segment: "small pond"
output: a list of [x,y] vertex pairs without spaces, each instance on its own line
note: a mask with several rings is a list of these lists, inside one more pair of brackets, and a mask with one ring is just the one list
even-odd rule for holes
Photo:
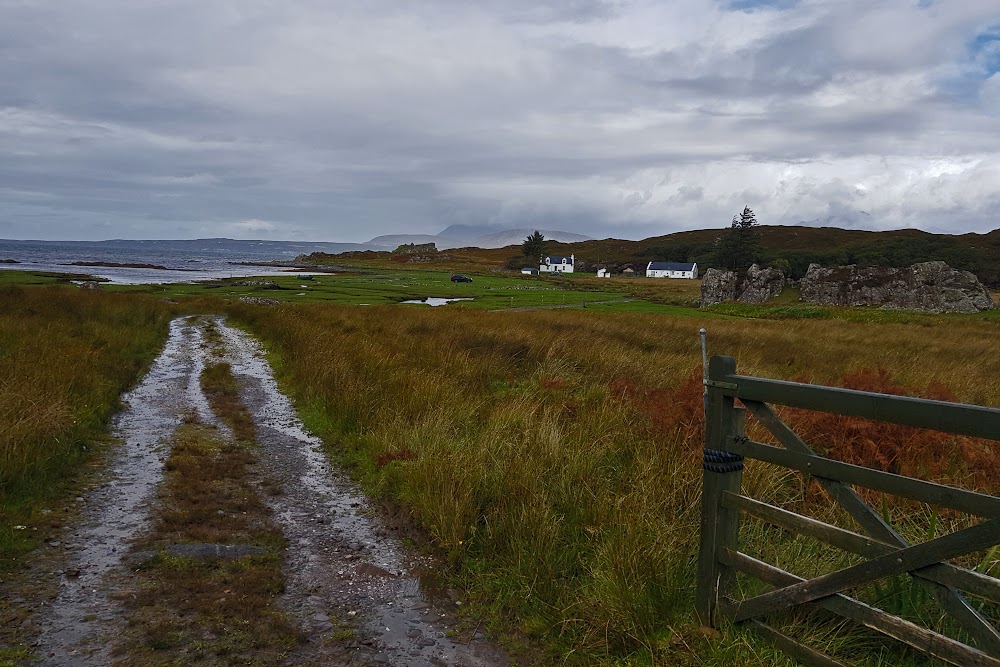
[[454,301],[470,301],[474,299],[468,297],[464,298],[450,298],[426,297],[425,298],[402,301],[403,304],[422,304],[432,306],[442,306]]

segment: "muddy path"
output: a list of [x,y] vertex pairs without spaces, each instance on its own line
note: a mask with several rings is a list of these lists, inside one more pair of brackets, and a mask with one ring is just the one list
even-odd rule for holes
[[[240,393],[257,426],[257,462],[252,467],[252,482],[262,489],[288,545],[282,557],[286,583],[279,603],[300,631],[301,640],[284,657],[281,665],[387,665],[488,667],[509,664],[506,656],[477,630],[461,632],[453,614],[460,599],[434,593],[435,563],[408,550],[358,489],[322,453],[319,440],[305,431],[288,398],[280,391],[258,342],[219,319],[181,318],[171,323],[169,341],[142,383],[125,398],[126,409],[115,421],[114,432],[121,442],[102,481],[79,499],[79,521],[66,528],[25,576],[39,585],[21,586],[21,591],[43,591],[42,579],[51,579],[46,594],[21,600],[31,613],[25,624],[36,629],[31,664],[85,666],[133,663],[121,648],[128,632],[128,613],[120,601],[129,594],[135,565],[131,544],[145,531],[158,511],[156,497],[171,436],[183,421],[192,419],[219,426],[198,381],[207,361],[227,360],[241,387]],[[206,326],[218,332],[213,341],[206,340]]]

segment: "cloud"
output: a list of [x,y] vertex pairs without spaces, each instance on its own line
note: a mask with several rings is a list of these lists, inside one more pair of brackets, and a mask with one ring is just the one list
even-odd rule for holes
[[983,83],[980,91],[981,101],[985,112],[1000,116],[1000,74],[994,74]]
[[982,232],[994,227],[1000,150],[999,11],[991,0],[956,3],[707,0],[466,3],[444,0],[402,6],[382,1],[358,4],[290,0],[282,3],[172,2],[13,3],[0,1],[5,20],[0,25],[0,218],[11,222],[10,235],[95,235],[160,237],[211,229],[224,234],[359,241],[384,233],[433,233],[452,223],[558,227],[598,235],[633,236],[724,224],[747,203],[764,223],[850,217],[845,211],[868,211],[854,221],[869,228],[912,227]]
[[254,219],[244,220],[238,222],[224,223],[227,228],[238,231],[242,233],[248,233],[271,232],[279,228],[279,225],[269,221]]

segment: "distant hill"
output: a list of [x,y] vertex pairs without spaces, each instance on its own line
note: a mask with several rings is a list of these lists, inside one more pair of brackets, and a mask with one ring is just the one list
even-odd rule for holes
[[[379,236],[368,241],[365,245],[374,249],[382,247],[394,248],[400,245],[434,243],[439,250],[464,247],[471,247],[491,249],[520,243],[536,229],[520,228],[513,229],[490,225],[451,225],[436,235],[418,234],[398,234]],[[546,238],[560,242],[571,243],[591,240],[589,236],[557,230],[539,230]]]
[[[1000,287],[1000,229],[984,234],[971,233],[960,235],[935,234],[913,229],[877,231],[806,226],[761,226],[761,262],[784,260],[792,277],[801,277],[812,261],[826,266],[856,264],[904,267],[921,261],[942,260],[956,268],[973,272],[985,285]],[[569,255],[575,253],[580,271],[599,266],[619,267],[629,263],[636,267],[649,261],[696,261],[702,271],[713,266],[716,239],[724,233],[724,228],[687,231],[635,241],[616,239],[592,240],[574,243],[549,242],[546,249],[548,253]],[[485,262],[518,264],[519,244],[499,249],[476,252]]]
[[36,255],[76,257],[100,257],[111,260],[116,254],[120,258],[132,256],[174,258],[181,262],[188,256],[218,258],[222,260],[239,260],[244,261],[256,259],[264,261],[289,260],[300,254],[314,252],[337,253],[369,249],[378,250],[388,250],[392,248],[371,248],[363,244],[304,241],[242,240],[223,238],[205,238],[201,239],[164,239],[154,240],[114,239],[98,241],[57,241],[0,239],[0,245],[8,249]]
[[[480,247],[502,247],[510,245],[520,245],[536,229],[521,228],[501,231],[480,237],[475,244]],[[555,242],[568,243],[577,243],[592,240],[592,237],[574,233],[555,230],[537,230],[547,239]]]
[[417,234],[394,234],[390,235],[384,235],[373,238],[362,245],[368,249],[377,250],[381,249],[390,250],[401,245],[434,243],[439,250],[445,247],[455,247],[454,244],[442,245],[442,239],[439,235]]

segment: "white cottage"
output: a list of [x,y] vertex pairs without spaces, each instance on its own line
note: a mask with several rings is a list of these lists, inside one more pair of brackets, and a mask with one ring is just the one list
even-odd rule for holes
[[649,262],[646,271],[646,277],[653,278],[671,278],[694,279],[698,277],[697,263],[663,262]]
[[568,258],[564,257],[553,257],[545,256],[539,267],[539,273],[574,273],[575,254]]

